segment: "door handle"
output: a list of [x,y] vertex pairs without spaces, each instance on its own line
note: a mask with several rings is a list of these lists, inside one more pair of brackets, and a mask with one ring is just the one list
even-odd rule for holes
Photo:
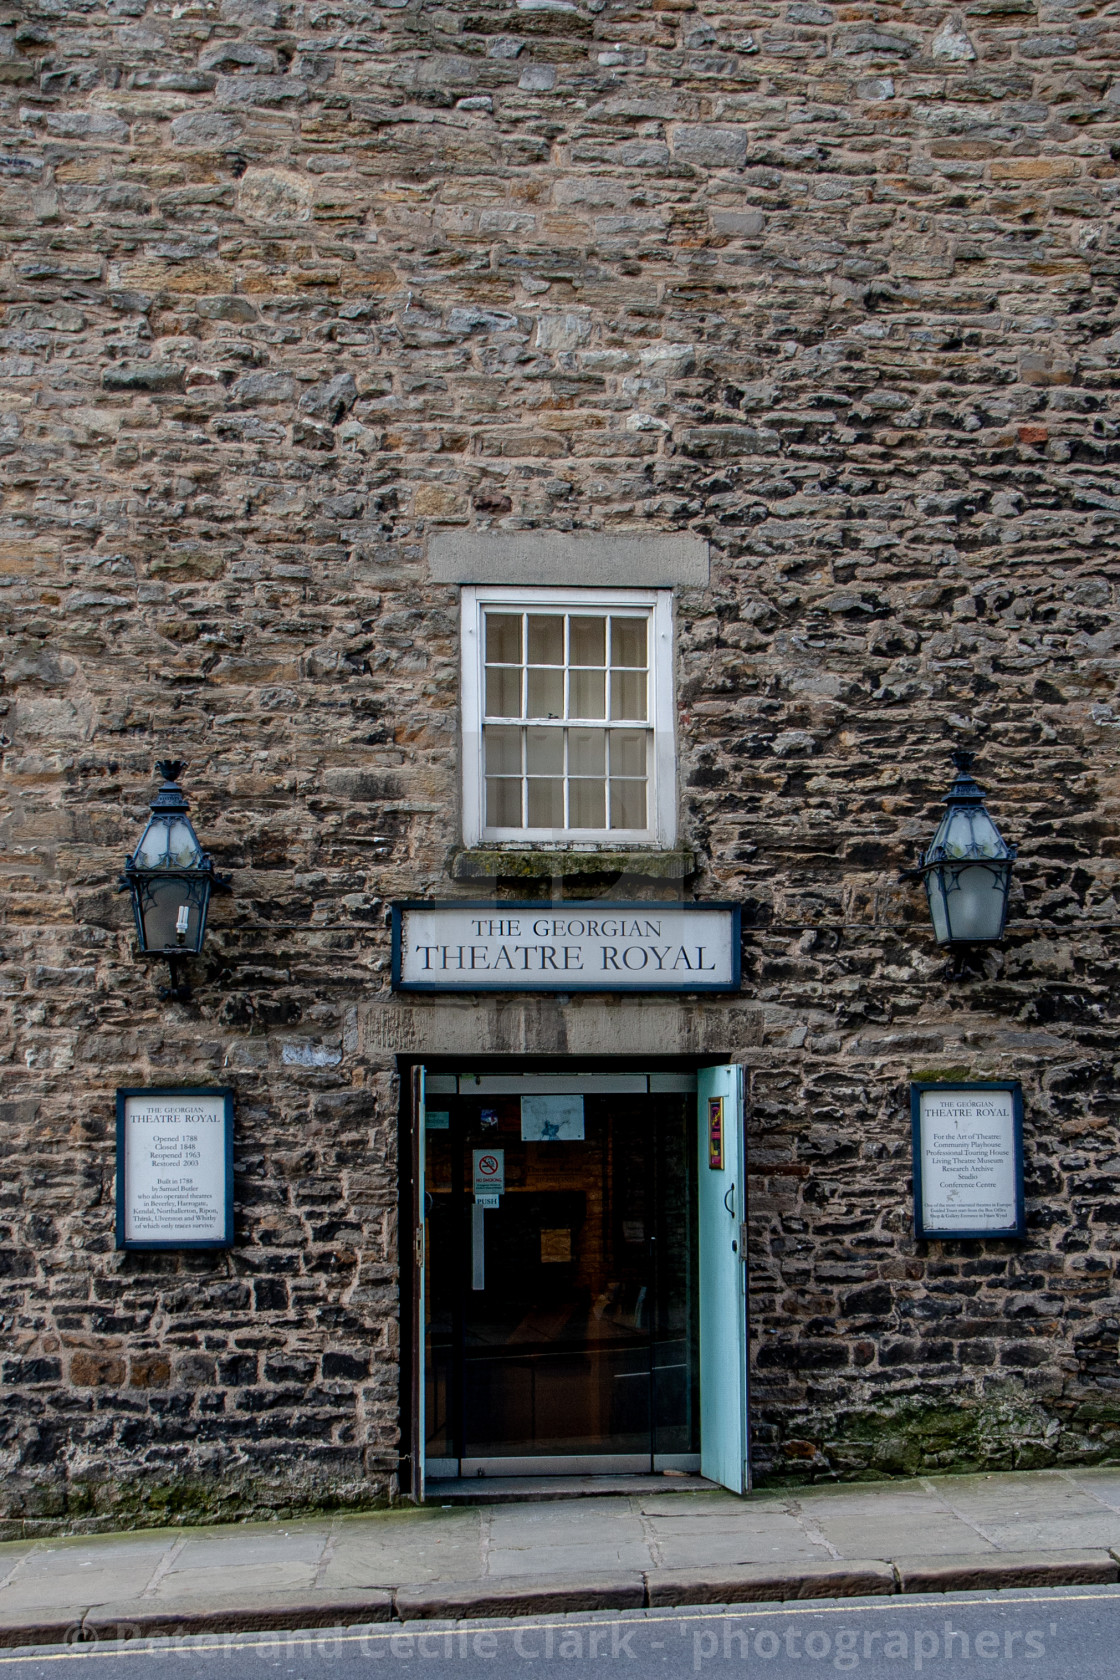
[[734,1207],[733,1202],[729,1199],[734,1197],[735,1186],[733,1181],[725,1195],[723,1201],[726,1211],[734,1217]]

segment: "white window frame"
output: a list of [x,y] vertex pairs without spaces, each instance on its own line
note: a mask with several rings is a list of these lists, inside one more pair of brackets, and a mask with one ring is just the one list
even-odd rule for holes
[[[564,848],[595,851],[634,848],[667,849],[675,845],[677,820],[673,614],[672,590],[561,588],[470,585],[461,591],[463,817],[464,843],[469,846]],[[647,804],[648,827],[642,830],[616,829],[589,830],[487,829],[484,822],[485,800],[482,727],[484,694],[482,617],[485,610],[496,606],[530,611],[543,607],[577,613],[588,610],[625,611],[640,607],[650,611],[650,700],[652,733]]]

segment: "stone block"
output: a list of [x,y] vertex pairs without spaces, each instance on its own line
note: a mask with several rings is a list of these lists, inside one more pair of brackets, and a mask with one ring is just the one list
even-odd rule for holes
[[890,1565],[879,1561],[847,1560],[834,1563],[819,1563],[800,1560],[794,1564],[719,1564],[700,1569],[655,1570],[648,1573],[648,1600],[651,1607],[779,1601],[797,1599],[888,1595],[896,1591],[895,1575]]
[[641,1608],[645,1602],[645,1583],[640,1571],[613,1574],[560,1575],[458,1583],[439,1582],[424,1586],[400,1587],[393,1596],[397,1616],[404,1622],[445,1618],[534,1616],[613,1609]]
[[623,532],[611,535],[595,532],[452,533],[436,531],[428,540],[428,565],[434,583],[515,583],[553,585],[610,585],[636,587],[704,586],[708,577],[708,544],[692,536],[653,536]]
[[1065,1552],[1003,1552],[995,1554],[896,1558],[894,1563],[901,1592],[967,1591],[1009,1588],[1031,1588],[1093,1583],[1116,1582],[1120,1577],[1120,1567],[1110,1552],[1080,1550]]
[[72,1352],[69,1363],[70,1382],[77,1387],[120,1387],[125,1383],[126,1361],[120,1354],[81,1349]]
[[673,127],[670,142],[673,156],[677,161],[703,167],[721,169],[741,169],[746,162],[748,143],[746,128],[715,125],[680,124]]

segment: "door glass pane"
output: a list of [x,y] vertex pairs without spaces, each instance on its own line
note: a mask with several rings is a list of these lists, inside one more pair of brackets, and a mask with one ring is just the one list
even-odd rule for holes
[[693,1125],[685,1114],[667,1110],[658,1127],[654,1167],[655,1246],[652,1321],[653,1342],[653,1449],[655,1453],[687,1453],[699,1450],[698,1284],[695,1174],[697,1154]]
[[488,612],[485,616],[485,663],[516,664],[521,663],[521,615]]
[[564,617],[560,615],[530,615],[528,619],[528,663],[535,665],[551,665],[562,666],[564,662]]
[[458,1234],[453,1193],[454,1153],[450,1129],[427,1131],[424,1139],[426,1207],[425,1258],[426,1362],[424,1447],[429,1458],[456,1455],[455,1437],[456,1398],[454,1388],[457,1300]]
[[[429,1236],[428,1452],[434,1456],[494,1457],[697,1451],[695,1292],[695,1103],[685,1096],[587,1096],[582,1099],[582,1126],[565,1123],[557,1136],[542,1139],[539,1115],[523,1139],[520,1098],[438,1097],[430,1100],[449,1110],[449,1129],[428,1134]],[[505,1188],[497,1208],[482,1213],[480,1266],[474,1264],[472,1150],[504,1152]]]

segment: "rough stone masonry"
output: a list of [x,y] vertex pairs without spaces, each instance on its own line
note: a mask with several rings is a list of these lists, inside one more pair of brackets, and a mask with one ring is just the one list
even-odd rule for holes
[[[388,992],[388,900],[478,890],[458,852],[457,590],[429,582],[425,547],[433,528],[694,533],[712,541],[712,584],[677,598],[681,832],[692,894],[746,905],[743,996],[703,1006],[626,1005],[621,1039],[713,1051],[747,1063],[750,1090],[752,1419],[756,1475],[779,1479],[1110,1460],[1120,1453],[1116,959],[1120,622],[1117,618],[1120,62],[1116,12],[1090,1],[779,0],[17,0],[0,29],[3,202],[3,1123],[4,1535],[367,1503],[396,1494],[400,1441],[397,1062],[424,1027]],[[237,1247],[226,1256],[115,1253],[113,1095],[118,1084],[231,1083],[237,1094]],[[1028,1242],[916,1244],[912,1238],[907,1083],[915,1077],[1020,1077],[1026,1094]],[[114,888],[166,752],[185,758],[197,829],[235,889],[217,905],[191,1004],[162,1003]],[[1006,943],[955,973],[935,947],[920,892],[896,880],[933,829],[956,738],[972,740],[997,821],[1022,850]],[[491,1048],[577,1047],[594,1003],[511,1003]],[[650,894],[640,860],[509,890]]]

